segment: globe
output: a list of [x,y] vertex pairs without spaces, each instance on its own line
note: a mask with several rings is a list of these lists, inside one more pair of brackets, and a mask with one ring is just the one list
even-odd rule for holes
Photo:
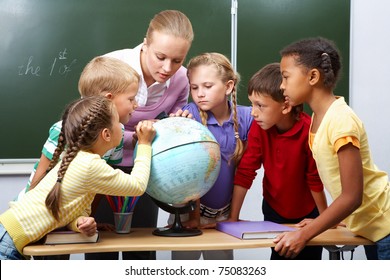
[[208,128],[196,121],[188,118],[178,117],[171,117],[160,120],[153,124],[156,131],[156,136],[152,143],[152,151],[151,172],[148,185],[146,191],[151,197],[163,203],[176,205],[194,201],[206,194],[214,184],[219,174],[221,162],[220,148],[218,143]]

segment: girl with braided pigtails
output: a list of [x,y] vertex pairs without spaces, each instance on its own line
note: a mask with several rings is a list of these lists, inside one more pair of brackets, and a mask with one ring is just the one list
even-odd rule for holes
[[[220,146],[221,154],[221,168],[218,178],[210,190],[198,201],[196,209],[182,218],[184,226],[191,228],[215,228],[217,222],[225,220],[229,217],[233,188],[234,173],[242,155],[250,126],[253,120],[250,107],[237,105],[237,88],[239,80],[239,74],[235,72],[233,67],[228,58],[219,53],[203,53],[191,59],[187,65],[190,90],[193,101],[178,111],[175,115],[191,117],[206,126],[212,132]],[[172,251],[172,259],[199,259],[203,253],[203,259],[212,260],[233,259],[233,250],[204,250],[202,251]]]
[[[155,135],[152,121],[142,121],[137,124],[136,131],[138,138],[138,148],[133,171],[130,175],[108,165],[102,157],[107,151],[119,145],[122,138],[122,126],[119,119],[119,115],[114,103],[105,97],[96,96],[80,99],[69,105],[62,119],[62,128],[59,138],[59,143],[52,160],[48,172],[31,191],[27,192],[20,200],[10,203],[10,208],[0,216],[0,259],[24,259],[23,248],[28,244],[39,240],[52,230],[62,227],[88,235],[94,234],[96,230],[96,223],[93,217],[89,217],[91,210],[91,204],[96,194],[120,196],[139,196],[145,192],[150,173],[151,153],[151,143]],[[62,159],[58,161],[62,153]]]

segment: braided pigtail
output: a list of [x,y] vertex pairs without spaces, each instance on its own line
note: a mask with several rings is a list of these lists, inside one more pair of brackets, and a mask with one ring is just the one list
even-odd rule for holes
[[68,116],[63,117],[63,124],[60,136],[64,138],[61,143],[57,148],[52,162],[57,161],[66,144],[65,154],[61,162],[58,170],[56,183],[48,194],[45,201],[46,206],[52,214],[56,220],[60,219],[61,187],[67,170],[70,164],[77,155],[80,150],[88,151],[96,142],[102,130],[106,128],[112,129],[112,119],[114,107],[110,100],[101,96],[95,96],[81,99],[70,105],[67,112]]
[[60,134],[58,140],[58,144],[56,149],[53,155],[52,161],[51,161],[49,166],[46,172],[47,173],[57,164],[60,158],[61,153],[64,151],[66,142],[65,140],[64,125],[62,125]]
[[[63,178],[70,163],[74,158],[79,150],[79,146],[72,143],[69,145],[61,162],[61,164],[57,173],[57,180],[54,186],[48,194],[45,201],[45,206],[49,209],[56,220],[59,220],[59,213],[61,197],[61,187]],[[53,158],[51,162],[47,172],[51,170],[56,164],[59,160],[60,156],[63,151],[65,147],[66,140],[65,139],[65,133],[66,121],[71,105],[65,112],[63,117],[63,121],[59,138],[58,145],[53,155]],[[77,132],[82,138],[83,132],[82,127],[81,129],[80,126]]]
[[239,136],[239,126],[238,122],[237,105],[237,98],[236,89],[234,88],[231,95],[232,106],[233,116],[234,129],[235,133],[236,145],[235,150],[233,154],[230,159],[230,161],[233,160],[237,166],[241,158],[245,148],[244,144],[242,140]]
[[207,112],[203,111],[204,110],[199,109],[201,119],[201,123],[205,126],[207,126],[207,122],[208,116]]
[[61,197],[61,189],[62,181],[71,161],[74,159],[77,154],[78,150],[79,150],[77,146],[73,146],[75,147],[69,148],[67,149],[63,158],[61,162],[61,164],[57,174],[57,180],[54,186],[48,194],[46,198],[45,203],[46,207],[49,209],[56,220],[59,220],[59,213]]

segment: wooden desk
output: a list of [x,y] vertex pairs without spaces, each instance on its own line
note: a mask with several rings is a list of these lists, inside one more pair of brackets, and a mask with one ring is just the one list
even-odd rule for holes
[[[236,249],[246,249],[253,248],[274,247],[275,244],[269,239],[242,240],[213,229],[204,230],[202,235],[187,237],[166,237],[156,236],[152,234],[153,228],[134,228],[130,234],[117,234],[113,232],[100,232],[100,237],[98,243],[50,245],[27,245],[22,252],[26,255],[37,256],[53,255],[102,252],[131,251],[169,251],[174,250],[178,251],[187,250],[213,250]],[[310,241],[308,245],[321,245],[325,246],[344,245],[372,245],[372,242],[364,238],[356,236],[344,227],[338,227],[340,228],[328,230]]]

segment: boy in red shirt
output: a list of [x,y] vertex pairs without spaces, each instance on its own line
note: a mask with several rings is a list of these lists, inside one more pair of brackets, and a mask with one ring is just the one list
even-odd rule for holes
[[[256,176],[256,172],[262,165],[264,169],[263,188],[263,202],[262,209],[264,216],[264,220],[278,223],[295,224],[306,218],[316,218],[327,206],[326,198],[323,190],[323,186],[318,174],[317,168],[308,144],[308,136],[311,119],[303,110],[303,105],[293,107],[287,104],[280,88],[282,80],[279,63],[273,63],[267,65],[252,76],[248,86],[248,93],[252,106],[252,115],[254,119],[248,135],[248,142],[246,150],[237,169],[234,182],[234,189],[231,207],[230,221],[237,221],[246,194]],[[311,246],[305,248],[295,259],[307,260],[312,259],[322,259],[322,246]],[[271,259],[285,259],[272,248]]]

